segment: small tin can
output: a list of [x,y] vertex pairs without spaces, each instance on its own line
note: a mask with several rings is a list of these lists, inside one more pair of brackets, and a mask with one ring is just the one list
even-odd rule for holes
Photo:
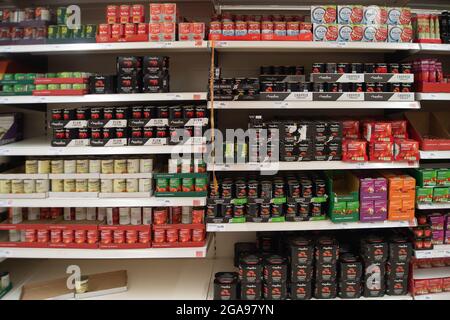
[[113,191],[113,180],[111,179],[101,179],[101,184],[100,188],[102,193],[112,193]]
[[[191,192],[195,190],[194,182],[193,178],[183,178],[182,181],[182,192]],[[206,182],[205,184],[205,189],[206,187]]]
[[364,71],[364,64],[362,63],[352,63],[351,66],[351,73],[363,73]]
[[204,229],[193,229],[192,232],[192,241],[195,242],[200,242],[204,241],[205,238],[204,233]]
[[142,223],[142,215],[141,208],[130,208],[130,221],[131,225],[141,225]]
[[68,221],[76,219],[75,218],[75,208],[64,208],[63,211],[63,216],[64,220]]
[[13,193],[11,192],[12,188],[11,180],[0,180],[0,193],[3,194],[8,194]]
[[26,179],[23,181],[24,189],[24,193],[29,194],[35,193],[36,191],[36,187],[35,180],[31,179]]
[[64,161],[62,160],[51,160],[51,173],[54,174],[63,174],[64,172]]
[[90,159],[89,162],[89,173],[100,173],[101,171],[101,160],[97,159]]
[[76,173],[79,174],[85,174],[89,173],[89,160],[87,159],[77,159],[76,162]]
[[35,20],[42,21],[49,21],[51,20],[51,16],[50,11],[48,8],[44,7],[36,7],[35,10]]
[[182,223],[182,207],[171,207],[170,210],[170,223],[173,224],[178,224]]
[[96,230],[87,230],[87,234],[86,239],[87,237],[87,243],[90,244],[94,244],[98,242],[98,231]]
[[192,241],[192,234],[191,229],[184,228],[180,228],[182,229],[179,229],[179,242],[181,242],[183,243]]
[[126,186],[127,188],[126,179],[113,179],[113,192],[116,193],[121,193],[126,192]]
[[36,242],[37,240],[37,234],[36,229],[26,229],[24,230],[25,238],[25,242]]
[[140,170],[139,168],[140,173],[151,173],[153,170],[153,159],[146,158],[142,158],[141,160],[140,158]]
[[117,174],[123,174],[127,173],[127,160],[125,159],[115,159],[114,162],[114,173]]
[[374,73],[375,71],[375,64],[373,63],[364,63],[364,72],[367,73]]
[[11,193],[14,194],[23,194],[24,192],[24,183],[22,179],[15,179],[11,180]]
[[177,177],[174,177],[169,179],[169,191],[172,192],[181,192],[182,190],[181,183],[181,179]]
[[154,208],[153,213],[153,224],[158,225],[167,224],[168,220],[168,213],[167,208]]
[[97,219],[97,208],[86,208],[86,220],[93,221]]
[[68,244],[73,243],[74,241],[74,230],[70,229],[65,229],[67,230],[62,230],[62,239],[63,243]]
[[351,69],[351,67],[349,63],[338,63],[337,66],[337,73],[341,74],[346,73],[350,73]]
[[140,159],[127,159],[127,165],[126,163],[127,168],[127,172],[130,173],[139,173],[140,167]]
[[100,233],[101,244],[111,244],[113,239],[113,231],[111,230],[101,230]]
[[158,243],[162,243],[166,242],[166,230],[162,229],[157,229],[153,231],[155,232],[154,233],[153,242]]
[[326,73],[337,73],[337,64],[335,63],[326,63]]
[[115,225],[119,224],[119,208],[107,208],[106,213],[106,221],[108,225]]
[[54,192],[64,192],[64,180],[62,179],[52,179],[51,182],[51,191]]
[[401,84],[399,83],[391,83],[389,84],[390,88],[390,92],[398,93],[401,92]]
[[110,159],[104,159],[106,160],[101,160],[101,173],[104,174],[113,174],[114,172],[114,160]]
[[35,181],[36,193],[45,193],[49,191],[49,180],[47,179],[38,179],[36,180]]
[[150,232],[148,231],[140,231],[139,234],[139,243],[149,243],[150,241]]
[[72,36],[73,31],[66,25],[58,25],[58,38],[56,39],[70,39]]
[[76,185],[76,192],[88,192],[88,180],[86,179],[76,179],[75,183]]
[[151,192],[152,188],[152,184],[151,179],[147,178],[142,178],[138,180],[139,187],[138,188],[138,192]]
[[61,243],[62,241],[62,230],[56,229],[51,229],[50,232],[50,242],[53,243]]
[[126,243],[131,244],[133,244],[137,242],[138,240],[138,231],[136,230],[127,230],[126,233]]
[[203,223],[204,215],[205,215],[204,210],[203,208],[194,208],[192,211],[192,223],[195,224],[201,224]]
[[50,239],[48,230],[46,229],[38,229],[37,232],[37,242],[40,243],[48,243]]
[[63,186],[64,192],[76,192],[76,186],[75,179],[64,179],[64,188]]
[[38,160],[26,160],[25,165],[25,173],[28,174],[38,174]]
[[87,182],[87,192],[100,192],[100,180],[98,179],[88,179]]
[[77,166],[76,165],[77,161],[75,160],[64,160],[64,173],[67,174],[75,174],[77,170]]
[[82,229],[80,230],[75,230],[74,235],[74,237],[75,243],[80,244],[82,244],[86,242],[87,238],[87,231]]
[[76,208],[75,209],[75,220],[79,221],[86,220],[86,208],[82,208],[78,207]]
[[138,192],[139,188],[139,186],[138,179],[134,178],[130,178],[132,179],[126,179],[126,192]]
[[166,238],[168,243],[173,243],[178,242],[178,229],[167,229],[166,232]]
[[119,224],[122,225],[129,225],[131,222],[130,208],[119,208]]
[[114,243],[117,244],[121,244],[125,243],[125,231],[123,230],[115,230],[113,231],[113,235]]
[[400,64],[396,63],[389,63],[388,66],[388,73],[400,73]]

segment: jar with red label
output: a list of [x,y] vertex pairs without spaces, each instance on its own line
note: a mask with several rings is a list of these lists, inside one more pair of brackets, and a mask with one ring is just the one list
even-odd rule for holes
[[156,118],[169,118],[169,110],[168,106],[158,106],[156,109]]
[[82,244],[86,242],[86,238],[87,234],[86,230],[80,229],[76,230],[75,229],[74,236],[75,243],[80,244]]
[[140,231],[139,234],[139,243],[149,243],[150,241],[150,232],[148,231]]
[[209,33],[211,34],[220,35],[222,32],[222,23],[219,21],[211,21],[210,24]]
[[235,36],[235,23],[232,21],[223,21],[222,24],[222,35],[225,36]]
[[37,242],[41,243],[45,243],[49,242],[49,233],[47,229],[38,229],[37,232]]
[[98,231],[96,230],[88,230],[87,233],[87,243],[89,244],[93,244],[97,243],[98,239]]
[[287,35],[286,22],[280,21],[276,21],[273,23],[274,27],[274,34],[277,36],[285,36]]
[[125,241],[125,231],[120,229],[118,229],[113,231],[113,235],[114,243],[117,244],[123,244]]
[[113,231],[111,230],[101,230],[100,235],[101,239],[101,243],[104,244],[111,244],[113,239]]
[[274,34],[274,24],[272,21],[264,20],[261,23],[261,33],[264,35],[270,35]]
[[158,225],[167,224],[168,220],[168,208],[155,208],[153,211],[153,224]]
[[154,233],[153,242],[158,243],[162,243],[166,242],[166,230],[162,229],[157,229],[153,231],[155,232]]
[[246,36],[248,33],[248,27],[247,22],[243,21],[236,21],[235,24],[235,35],[238,36]]
[[203,222],[203,218],[205,213],[203,208],[193,208],[192,213],[192,223],[195,224],[202,224]]
[[58,229],[51,229],[50,232],[50,242],[53,243],[61,243],[62,241],[62,231]]
[[67,244],[75,242],[74,241],[74,231],[70,229],[67,229],[62,231],[62,239],[63,243]]
[[136,230],[127,230],[126,233],[126,243],[131,244],[133,244],[137,242],[138,240],[138,231]]
[[195,242],[200,242],[204,241],[204,229],[192,229],[192,241]]
[[185,243],[183,242],[188,242],[192,241],[192,234],[191,229],[183,228],[181,229],[179,229],[179,241]]
[[178,229],[167,229],[166,232],[166,239],[168,243],[173,243],[178,242]]

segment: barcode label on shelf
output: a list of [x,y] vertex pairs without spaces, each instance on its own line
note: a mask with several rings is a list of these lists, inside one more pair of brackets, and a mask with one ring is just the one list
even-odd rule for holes
[[208,224],[207,228],[209,232],[219,232],[224,230],[225,228],[226,227],[222,224]]
[[12,253],[8,250],[0,250],[0,258],[5,258],[10,256],[11,254]]

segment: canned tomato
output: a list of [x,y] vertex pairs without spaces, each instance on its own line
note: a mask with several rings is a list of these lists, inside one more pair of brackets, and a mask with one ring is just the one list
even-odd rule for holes
[[80,159],[76,160],[76,173],[79,174],[85,174],[89,173],[89,160],[87,159]]
[[401,73],[405,73],[408,74],[412,73],[412,64],[410,63],[402,63],[400,67],[400,69]]
[[243,205],[234,204],[233,211],[233,216],[237,218],[238,217],[243,217],[245,214],[245,206]]
[[156,127],[156,137],[159,138],[164,138],[168,136],[168,131],[166,127]]
[[363,92],[364,90],[364,84],[362,83],[352,83],[351,86],[351,91],[354,92]]
[[117,174],[123,174],[127,173],[127,160],[125,159],[115,159],[114,162],[114,173]]
[[376,84],[374,83],[366,83],[366,92],[375,92],[376,90]]
[[101,192],[104,193],[112,193],[113,191],[113,180],[111,179],[101,179],[100,188]]
[[51,191],[54,192],[64,192],[64,180],[62,179],[52,179],[51,182]]
[[14,194],[23,194],[24,192],[24,184],[23,180],[19,179],[14,179],[12,180],[11,181],[11,193]]
[[400,65],[397,63],[391,63],[389,64],[388,65],[388,73],[399,73],[400,71]]
[[40,208],[40,219],[45,220],[50,218],[50,209],[48,208]]
[[64,172],[64,161],[62,160],[51,160],[51,173],[54,174],[63,174]]
[[191,229],[183,228],[181,229],[179,229],[179,241],[183,243],[192,241],[192,234]]
[[35,180],[31,179],[26,179],[23,181],[24,189],[24,193],[28,194],[35,193],[36,191],[36,189]]
[[140,231],[139,234],[139,243],[149,243],[150,241],[150,232],[148,231]]
[[75,179],[64,179],[64,188],[63,186],[64,192],[76,192],[76,184]]
[[388,73],[388,68],[386,63],[376,63],[375,66],[375,73]]
[[62,239],[63,243],[67,244],[75,242],[74,241],[74,230],[68,229],[62,231]]
[[24,35],[24,28],[22,27],[12,27],[11,30],[11,39],[14,40],[19,40],[23,39]]
[[152,188],[152,184],[151,179],[147,178],[138,179],[139,188],[138,186],[139,193],[140,192],[151,192]]
[[192,232],[192,241],[195,242],[200,242],[204,241],[205,237],[204,236],[204,229],[193,229]]
[[398,93],[401,92],[401,84],[399,83],[391,83],[389,84],[390,88],[390,92]]
[[268,20],[263,20],[261,23],[261,33],[267,35],[275,34],[274,33],[274,24],[272,21]]
[[38,229],[37,232],[37,242],[40,243],[48,243],[49,241],[49,233],[47,229]]
[[181,192],[182,190],[181,184],[181,180],[180,178],[172,177],[174,178],[170,178],[169,183],[169,191],[172,192]]
[[[192,178],[183,178],[182,181],[182,192],[191,192],[195,190],[194,183],[194,179]],[[205,183],[205,189],[206,187],[206,181]]]
[[162,243],[166,242],[166,230],[162,229],[155,229],[153,235],[154,233],[153,242],[158,243]]
[[126,243],[131,244],[133,244],[137,242],[138,240],[138,231],[136,230],[127,230],[126,233]]
[[412,90],[412,84],[410,83],[402,83],[401,86],[401,92],[411,92]]
[[87,237],[87,243],[89,244],[93,244],[97,243],[98,239],[98,231],[96,230],[87,230],[87,234],[86,239]]
[[274,23],[273,21],[274,31],[274,35],[279,36],[286,36],[287,34],[287,29],[286,22],[280,21],[275,21]]
[[138,179],[134,178],[130,178],[132,179],[126,179],[126,192],[138,192],[139,188]]
[[[195,178],[195,191],[198,192],[206,192],[207,190],[207,178]],[[185,177],[183,180],[183,186],[184,184],[184,179],[186,179]],[[183,190],[184,192],[184,189]]]
[[168,192],[169,190],[169,179],[165,178],[157,178],[156,181],[156,191],[159,192]]
[[88,192],[88,180],[86,179],[76,179],[75,182],[75,186],[76,192]]
[[338,63],[337,66],[337,73],[341,74],[346,73],[350,73],[351,69],[351,68],[349,63]]
[[260,214],[261,218],[269,218],[270,216],[271,211],[271,207],[270,203],[261,203],[260,208]]
[[142,115],[144,119],[152,119],[153,117],[155,107],[153,106],[144,106],[143,109]]
[[61,243],[62,241],[62,231],[57,229],[51,229],[50,234],[50,242],[53,243]]
[[177,224],[181,223],[182,219],[182,207],[171,207],[170,210],[170,223],[173,224]]
[[179,119],[183,118],[183,111],[181,106],[170,106],[169,109],[169,115],[171,119]]
[[192,211],[192,223],[195,224],[202,224],[203,222],[204,214],[205,216],[204,209],[202,208],[194,208]]
[[123,244],[125,241],[125,231],[123,230],[118,229],[113,231],[113,235],[114,243],[117,244]]
[[156,118],[169,118],[169,110],[168,106],[160,106],[156,107]]
[[100,240],[102,244],[111,244],[113,239],[113,231],[111,230],[101,230],[100,233]]
[[168,243],[173,243],[178,242],[178,229],[167,229],[166,232],[166,239]]
[[[335,63],[326,63],[326,73],[337,73],[337,64]],[[314,69],[314,66],[313,67]]]
[[376,86],[375,91],[378,92],[387,92],[388,90],[387,91],[388,84],[386,83],[376,83]]
[[111,159],[107,159],[109,160],[101,160],[101,173],[104,174],[113,174],[114,172],[114,161]]
[[50,218],[52,219],[56,219],[61,216],[62,216],[62,210],[63,212],[62,208],[50,208]]
[[168,222],[168,213],[167,208],[155,208],[153,211],[153,224],[158,225],[167,224]]
[[141,129],[143,128],[132,128],[135,129],[139,129],[139,130],[144,138],[153,138],[154,136],[154,128],[152,127],[144,127],[142,131]]
[[113,192],[116,193],[121,193],[126,192],[126,186],[127,188],[126,179],[113,179]]
[[37,240],[37,236],[36,229],[26,229],[24,230],[25,238],[25,242],[36,242]]

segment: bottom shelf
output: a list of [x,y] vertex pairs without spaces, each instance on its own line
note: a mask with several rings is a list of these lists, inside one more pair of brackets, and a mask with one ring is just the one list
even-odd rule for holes
[[423,295],[416,296],[415,295],[414,300],[450,300],[450,292],[442,292],[444,293],[439,293]]

